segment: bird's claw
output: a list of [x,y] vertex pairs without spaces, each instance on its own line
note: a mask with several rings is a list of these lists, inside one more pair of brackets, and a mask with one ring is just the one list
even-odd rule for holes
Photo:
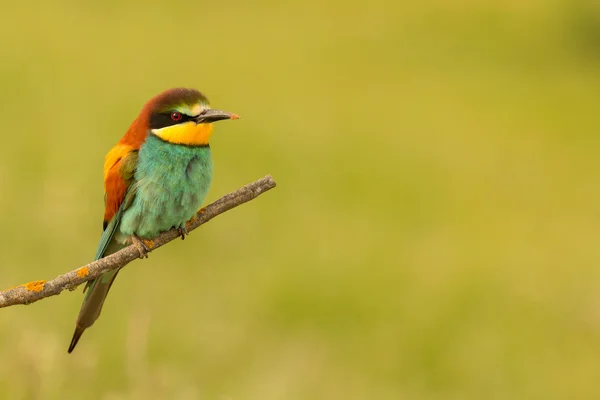
[[146,245],[143,240],[138,237],[134,234],[132,237],[132,242],[138,251],[140,260],[141,259],[146,258],[148,258],[148,253],[150,250]]
[[182,240],[184,240],[186,235],[190,234],[189,233],[187,227],[183,226],[178,228],[177,229],[180,235]]

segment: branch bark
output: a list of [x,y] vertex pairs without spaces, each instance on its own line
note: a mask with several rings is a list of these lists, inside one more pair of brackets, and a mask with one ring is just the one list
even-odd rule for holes
[[[32,282],[5,290],[0,292],[0,308],[21,304],[29,304],[45,298],[59,294],[66,289],[73,290],[83,283],[93,279],[108,271],[123,267],[140,256],[135,245],[131,245],[113,254],[72,271],[68,272],[48,281],[41,280]],[[261,194],[275,187],[277,183],[268,175],[260,179],[224,196],[202,209],[186,224],[189,233],[213,218],[231,209],[256,198]],[[179,237],[179,233],[175,228],[162,233],[154,239],[146,242],[147,247],[152,251]]]

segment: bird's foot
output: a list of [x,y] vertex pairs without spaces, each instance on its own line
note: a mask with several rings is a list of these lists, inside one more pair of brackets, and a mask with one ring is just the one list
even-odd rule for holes
[[132,235],[131,239],[134,246],[135,246],[139,253],[139,259],[148,258],[148,252],[151,250],[152,246],[152,242],[141,239],[135,235]]
[[184,240],[186,235],[190,234],[189,233],[188,230],[186,226],[184,226],[177,228],[177,229],[180,235],[182,240]]

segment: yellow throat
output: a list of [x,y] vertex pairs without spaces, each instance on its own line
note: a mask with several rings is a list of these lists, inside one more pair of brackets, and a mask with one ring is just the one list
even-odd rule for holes
[[192,146],[200,146],[208,144],[213,131],[213,127],[212,123],[208,123],[196,124],[194,121],[185,123],[152,130],[152,133],[167,142],[175,144],[180,144]]

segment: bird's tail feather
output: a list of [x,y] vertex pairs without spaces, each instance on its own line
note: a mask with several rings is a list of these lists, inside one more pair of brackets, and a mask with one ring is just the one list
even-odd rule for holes
[[68,350],[68,354],[72,352],[77,344],[84,331],[91,326],[96,321],[100,314],[102,307],[110,289],[118,273],[118,270],[114,270],[105,273],[92,281],[88,288],[76,322],[76,326],[74,334]]
[[69,354],[73,351],[79,340],[86,328],[80,327],[81,326],[76,326],[75,331],[70,344],[68,351]]

